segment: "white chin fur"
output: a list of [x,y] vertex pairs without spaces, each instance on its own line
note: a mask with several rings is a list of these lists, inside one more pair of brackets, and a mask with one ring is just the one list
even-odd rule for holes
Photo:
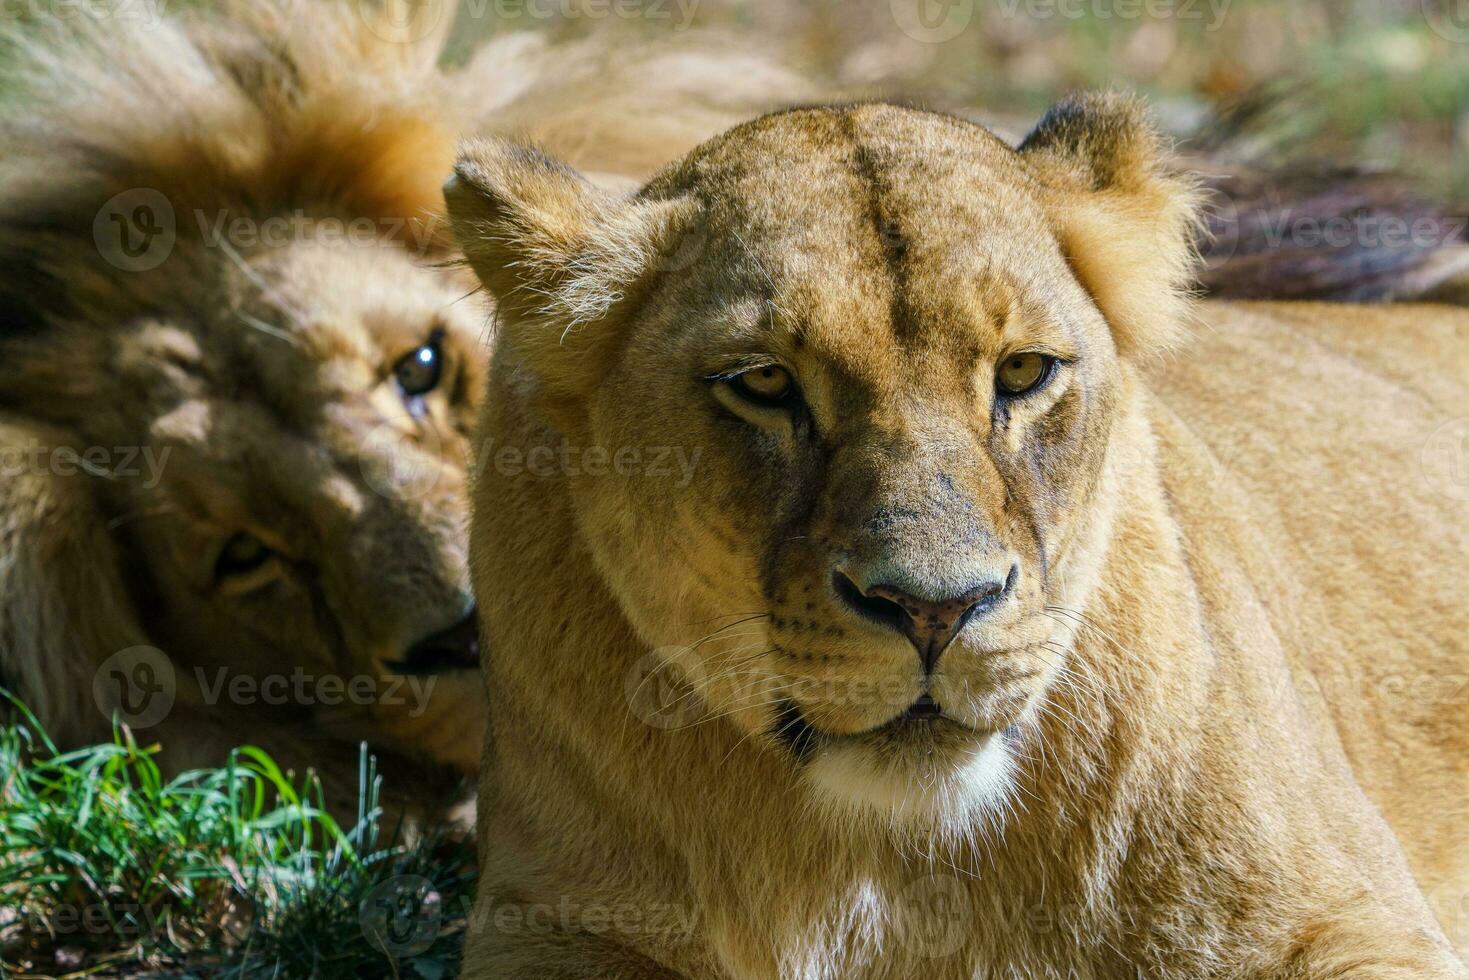
[[945,764],[894,765],[860,744],[823,745],[809,762],[806,775],[825,804],[837,810],[855,811],[887,820],[896,825],[924,825],[954,829],[977,822],[997,823],[1008,807],[1012,785],[1013,758],[1003,736],[997,733],[987,738],[966,755],[947,760]]

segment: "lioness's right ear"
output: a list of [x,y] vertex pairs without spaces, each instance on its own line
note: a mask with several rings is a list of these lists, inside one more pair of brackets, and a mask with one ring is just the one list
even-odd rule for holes
[[603,372],[617,336],[614,314],[657,271],[658,258],[681,232],[691,208],[686,201],[653,201],[617,196],[594,186],[574,170],[532,149],[501,140],[474,140],[462,146],[453,176],[444,188],[453,231],[469,263],[496,301],[500,331],[496,347],[517,358],[517,364],[534,372],[552,397],[564,401],[585,395]]

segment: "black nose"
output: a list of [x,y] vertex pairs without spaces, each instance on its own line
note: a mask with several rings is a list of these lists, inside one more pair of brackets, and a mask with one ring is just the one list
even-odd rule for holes
[[864,616],[884,623],[904,633],[917,650],[926,672],[933,672],[941,655],[973,616],[997,605],[1013,588],[1018,575],[1018,567],[1012,566],[1005,578],[985,581],[949,598],[935,600],[916,596],[897,587],[879,584],[862,590],[840,570],[834,574],[834,587],[839,597]]
[[416,676],[446,673],[476,668],[479,662],[480,651],[477,609],[472,609],[467,616],[451,627],[420,639],[409,647],[402,660],[390,662],[386,665],[397,673]]

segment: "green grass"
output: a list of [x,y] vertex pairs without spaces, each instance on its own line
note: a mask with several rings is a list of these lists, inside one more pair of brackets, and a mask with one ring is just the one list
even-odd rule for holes
[[468,846],[433,836],[408,844],[382,822],[373,762],[363,751],[357,821],[350,828],[339,825],[322,807],[320,785],[311,777],[294,781],[259,749],[240,747],[224,767],[165,778],[154,760],[155,748],[140,746],[126,729],[119,729],[112,743],[60,753],[22,706],[19,723],[0,729],[0,979],[42,976],[285,978],[415,977],[430,980],[454,976],[472,884]]

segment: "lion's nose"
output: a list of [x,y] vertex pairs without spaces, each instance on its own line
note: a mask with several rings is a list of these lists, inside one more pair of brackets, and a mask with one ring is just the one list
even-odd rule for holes
[[927,673],[934,670],[942,654],[973,616],[995,606],[1014,586],[1019,567],[1012,565],[1005,577],[986,580],[956,595],[940,600],[920,597],[896,586],[880,584],[861,589],[840,570],[834,574],[834,584],[838,595],[850,606],[869,618],[878,620],[903,632],[916,649]]
[[399,673],[409,675],[428,675],[475,668],[478,664],[480,652],[479,637],[479,623],[476,609],[472,609],[464,618],[450,627],[427,636],[413,643],[406,652],[402,660],[391,662],[386,666]]

